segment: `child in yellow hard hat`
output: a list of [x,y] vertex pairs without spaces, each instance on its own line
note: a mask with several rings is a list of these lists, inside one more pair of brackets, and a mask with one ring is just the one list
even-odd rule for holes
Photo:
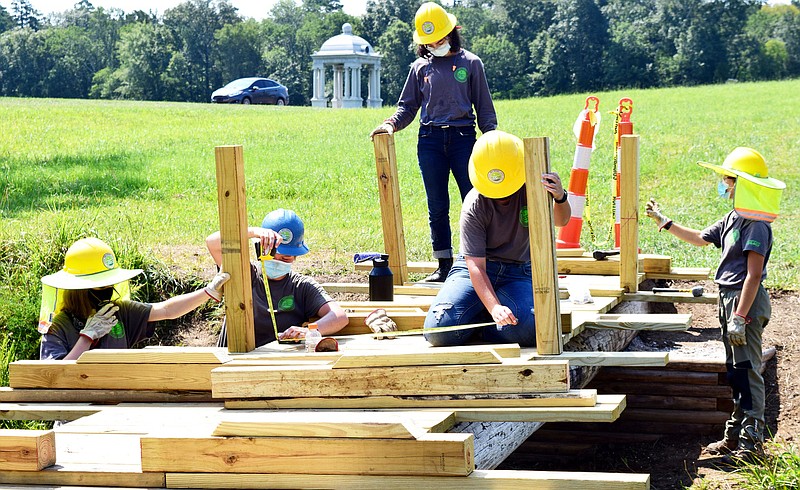
[[723,251],[714,281],[719,285],[719,316],[725,350],[728,381],[733,390],[734,410],[726,425],[723,439],[709,445],[705,450],[710,454],[723,456],[723,461],[732,464],[742,461],[751,462],[757,461],[762,453],[765,428],[765,386],[760,370],[762,355],[762,333],[770,318],[771,310],[769,295],[761,283],[766,277],[766,268],[772,248],[773,238],[770,222],[777,217],[781,191],[786,187],[784,183],[768,176],[766,161],[760,153],[750,148],[739,147],[733,150],[720,165],[698,162],[703,167],[710,168],[722,176],[717,188],[720,197],[733,200],[734,208],[716,223],[703,230],[696,230],[678,224],[664,215],[653,198],[646,204],[646,212],[658,225],[660,230],[665,230],[683,241],[698,246],[713,244]]

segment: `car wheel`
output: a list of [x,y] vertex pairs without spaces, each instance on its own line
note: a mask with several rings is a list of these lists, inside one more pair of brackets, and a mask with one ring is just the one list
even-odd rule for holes
[[246,98],[243,98],[241,103],[244,105],[250,105],[251,103],[251,102],[250,98],[244,97]]
[[286,105],[285,100],[281,98],[280,98],[276,100],[276,105],[281,106],[282,106]]

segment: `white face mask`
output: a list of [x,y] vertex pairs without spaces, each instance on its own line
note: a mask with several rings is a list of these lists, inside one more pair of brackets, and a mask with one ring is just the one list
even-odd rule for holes
[[447,55],[451,47],[449,41],[436,48],[427,47],[428,51],[435,57],[442,57]]
[[264,262],[264,269],[266,274],[269,279],[274,279],[282,277],[288,274],[291,270],[291,264],[289,263],[278,260],[270,260]]

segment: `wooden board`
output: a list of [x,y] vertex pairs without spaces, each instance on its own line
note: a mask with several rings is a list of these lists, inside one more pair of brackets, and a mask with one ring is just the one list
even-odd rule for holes
[[533,354],[529,360],[550,360],[567,359],[571,366],[665,366],[669,361],[669,352],[582,352],[564,352],[559,355],[545,355]]
[[450,408],[515,407],[591,407],[596,404],[597,394],[596,390],[571,390],[565,393],[532,393],[476,396],[476,395],[420,397],[416,396],[333,397],[325,398],[280,398],[248,400],[244,399],[230,399],[225,401],[225,409],[304,409],[313,408],[336,409],[399,409]]
[[695,298],[690,292],[662,293],[653,293],[649,291],[640,291],[636,293],[625,293],[622,298],[625,301],[663,302],[670,303],[687,303],[716,304],[718,301],[718,295],[711,293],[705,293],[701,296]]
[[686,281],[700,281],[709,279],[710,272],[710,268],[694,267],[672,267],[669,273],[657,272],[646,274],[647,279],[660,279]]
[[[603,260],[597,260],[592,257],[581,257],[559,258],[557,264],[559,274],[586,275],[620,276],[620,261],[618,257],[613,256]],[[639,261],[639,266],[644,267],[643,259]]]
[[448,490],[484,490],[488,489],[517,490],[619,490],[650,490],[650,480],[648,474],[619,473],[493,470],[477,470],[464,478],[425,476],[303,475],[259,474],[168,473],[166,477],[168,488],[191,488],[236,489],[243,488],[266,489],[293,489],[306,487],[309,481],[325,482],[328,487],[358,490],[372,490],[378,488],[385,490],[427,489]]
[[620,189],[619,218],[620,264],[620,287],[627,292],[637,292],[639,283],[639,272],[643,270],[643,264],[640,264],[638,239],[639,221],[638,209],[639,201],[639,135],[622,135],[619,140],[620,146],[619,157],[620,171],[618,184]]
[[86,403],[48,403],[38,402],[36,403],[0,403],[0,419],[5,420],[23,420],[27,421],[40,420],[73,420],[96,413],[101,407],[90,405]]
[[133,367],[128,364],[79,364],[74,361],[59,361],[39,360],[37,361],[17,361],[9,364],[9,386],[13,388],[109,389],[132,390],[182,390],[211,391],[210,371],[217,365],[211,364],[144,364]]
[[473,364],[502,364],[502,358],[494,351],[490,345],[481,346],[434,347],[422,352],[375,352],[366,354],[358,352],[346,352],[331,366],[335,369],[365,367],[388,367],[434,365]]
[[[441,282],[436,286],[428,286],[419,284],[409,285],[394,285],[394,293],[395,297],[402,295],[419,296],[435,296],[441,287]],[[321,286],[328,292],[367,294],[369,293],[369,288],[368,283],[322,283]]]
[[76,363],[136,364],[223,364],[231,359],[226,348],[186,347],[175,349],[98,349],[86,351],[77,359]]
[[38,472],[22,471],[0,471],[0,485],[43,485],[59,487],[71,487],[86,488],[90,487],[111,488],[123,485],[127,488],[162,488],[166,486],[165,473],[142,473],[139,464],[129,465],[111,465],[99,463],[68,463],[59,463]]
[[170,472],[249,473],[315,474],[410,475],[440,475],[465,476],[474,470],[473,435],[456,433],[426,434],[417,440],[395,439],[368,439],[265,437],[141,437],[142,471]]
[[493,407],[454,409],[457,422],[567,422],[573,421],[578,422],[613,422],[618,419],[626,404],[625,395],[597,395],[597,404],[592,407],[533,407],[501,408]]
[[0,471],[39,471],[56,463],[55,434],[52,430],[30,430],[0,429]]
[[171,403],[208,402],[212,401],[210,391],[171,391],[117,390],[88,390],[66,389],[18,389],[7,387],[0,387],[0,403],[18,403],[22,402],[31,403],[40,402],[57,403],[74,403],[78,402],[110,404],[124,402],[153,403]]
[[393,271],[394,284],[399,285],[404,283],[408,277],[407,262],[399,184],[394,137],[392,134],[377,134],[372,138],[375,157],[385,254],[389,254],[389,264]]
[[635,330],[670,331],[683,331],[689,328],[691,321],[691,314],[602,314],[596,315],[586,314],[585,316],[581,316],[580,320],[586,328],[609,328]]
[[[396,324],[399,330],[411,330],[423,328],[425,319],[427,313],[422,310],[415,311],[403,310],[388,310],[387,314]],[[349,321],[348,325],[338,332],[337,335],[352,335],[369,334],[373,332],[366,326],[365,321],[366,317],[372,312],[363,310],[362,311],[348,312],[348,317]]]

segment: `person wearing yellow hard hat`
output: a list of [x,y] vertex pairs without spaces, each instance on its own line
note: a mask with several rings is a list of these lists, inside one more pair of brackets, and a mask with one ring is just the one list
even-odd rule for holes
[[392,133],[403,129],[413,122],[418,111],[420,125],[418,134],[417,155],[427,199],[433,257],[438,260],[438,269],[424,280],[435,282],[443,282],[453,263],[453,256],[450,220],[449,175],[453,174],[463,201],[471,187],[467,171],[469,157],[476,139],[475,123],[483,134],[497,128],[497,120],[482,61],[477,56],[461,47],[461,39],[455,16],[448,13],[438,3],[428,2],[421,5],[415,15],[414,41],[417,45],[418,59],[412,64],[395,112],[373,131],[370,136],[380,133]]
[[727,156],[721,165],[699,162],[700,166],[712,169],[721,176],[717,190],[721,198],[733,200],[733,209],[717,222],[705,229],[699,230],[680,225],[665,216],[653,198],[646,204],[646,213],[658,224],[659,230],[665,230],[683,241],[698,246],[712,245],[722,249],[722,256],[714,278],[719,287],[719,316],[726,356],[727,377],[733,391],[734,410],[725,427],[723,439],[709,445],[705,451],[714,455],[721,455],[725,463],[756,462],[762,457],[765,426],[765,385],[760,370],[762,355],[762,333],[770,318],[771,308],[769,296],[762,283],[767,274],[767,266],[773,243],[771,223],[778,215],[781,194],[785,187],[784,183],[769,176],[766,161],[757,150],[738,146]]
[[87,350],[98,348],[127,349],[154,333],[155,322],[179,317],[193,310],[211,298],[220,301],[222,296],[222,286],[229,278],[228,273],[218,273],[205,288],[157,303],[142,303],[127,299],[122,291],[127,291],[127,281],[142,273],[142,269],[125,269],[120,267],[113,251],[105,242],[96,238],[84,238],[73,243],[66,252],[63,269],[53,274],[42,277],[43,289],[43,309],[46,297],[52,298],[56,302],[51,315],[40,321],[39,330],[42,335],[40,347],[40,359],[65,360],[74,360]]
[[[450,273],[432,303],[424,322],[425,338],[435,346],[461,345],[473,340],[495,343],[518,343],[523,346],[532,346],[536,344],[527,202],[525,183],[523,143],[518,137],[498,130],[483,134],[477,141],[469,163],[469,176],[474,187],[467,195],[461,212],[460,225],[461,249]],[[548,173],[541,176],[541,183],[554,200],[554,222],[558,227],[568,224],[571,211],[564,188],[557,173]],[[496,325],[479,328],[436,333],[438,327],[490,322]]]

